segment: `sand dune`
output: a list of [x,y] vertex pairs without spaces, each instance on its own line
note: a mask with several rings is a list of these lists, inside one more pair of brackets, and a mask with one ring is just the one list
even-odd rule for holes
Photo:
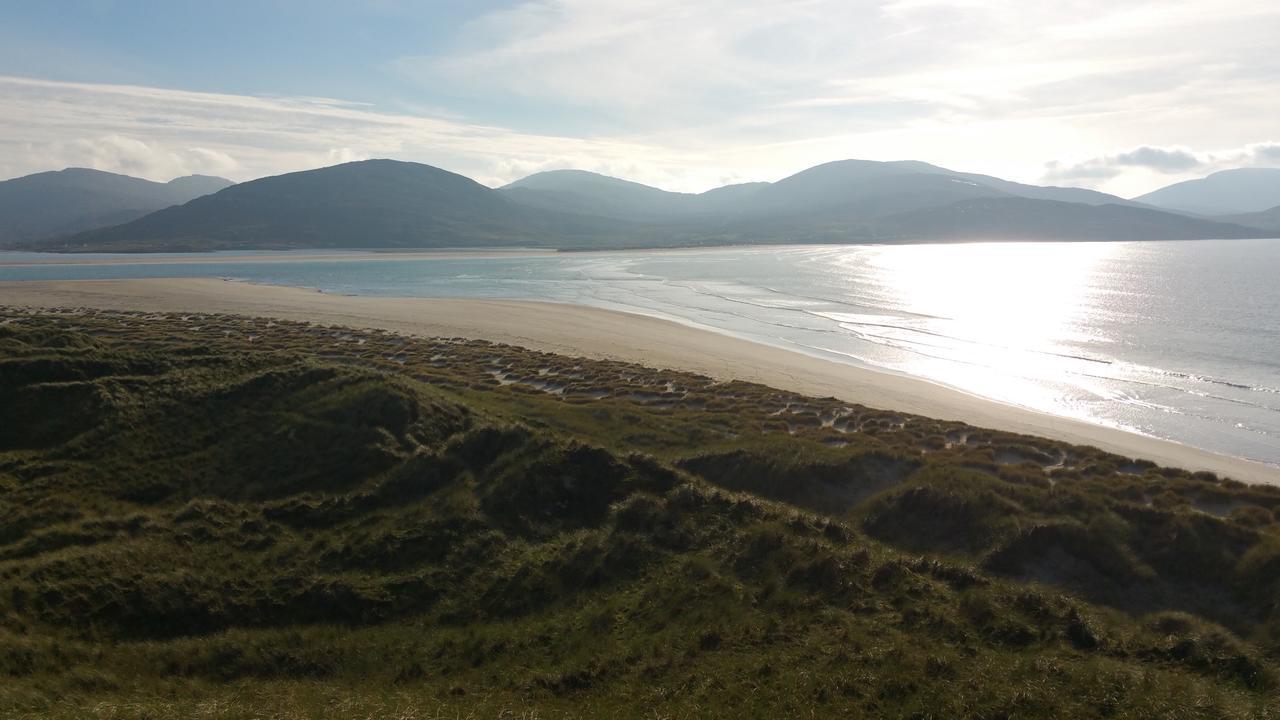
[[569,355],[613,359],[694,372],[720,379],[740,379],[816,396],[830,396],[851,402],[1093,446],[1123,455],[1194,470],[1207,470],[1243,481],[1280,484],[1280,469],[1141,435],[997,403],[919,379],[824,360],[656,318],[573,305],[526,301],[359,297],[332,295],[309,290],[206,279],[148,279],[140,280],[0,282],[0,305],[42,307],[92,307],[108,309],[240,314],[389,330],[415,335],[479,338]]

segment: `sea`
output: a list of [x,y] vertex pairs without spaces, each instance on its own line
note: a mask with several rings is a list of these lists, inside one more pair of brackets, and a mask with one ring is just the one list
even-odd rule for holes
[[77,255],[82,264],[41,264],[49,255],[0,252],[0,280],[214,277],[356,295],[527,299],[581,304],[654,316],[836,361],[918,377],[992,400],[1150,435],[1280,467],[1280,240],[779,246],[578,253],[428,254],[392,260],[352,254],[266,253],[219,262],[218,255],[148,257],[147,263],[130,263],[129,256]]

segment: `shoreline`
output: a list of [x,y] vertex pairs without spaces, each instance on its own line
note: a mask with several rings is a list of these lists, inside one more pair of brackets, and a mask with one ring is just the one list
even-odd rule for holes
[[919,378],[845,364],[646,315],[575,305],[535,301],[411,298],[334,295],[306,289],[204,278],[0,282],[0,305],[37,308],[84,307],[113,310],[234,314],[388,330],[411,335],[482,339],[571,356],[616,360],[692,372],[721,380],[738,379],[818,397],[831,397],[876,408],[925,416],[1096,447],[1109,452],[1191,470],[1206,470],[1244,482],[1280,484],[1280,468],[1126,431],[999,403]]
[[[534,248],[483,248],[474,250],[462,249],[423,250],[418,251],[402,250],[375,251],[371,250],[295,251],[260,251],[259,255],[251,251],[230,251],[224,255],[209,253],[104,253],[100,254],[46,253],[7,251],[0,252],[0,267],[76,266],[89,265],[227,264],[297,262],[385,261],[444,259],[480,259],[506,257],[518,258],[554,255],[557,250]],[[18,254],[42,256],[37,258],[15,258],[6,256]]]

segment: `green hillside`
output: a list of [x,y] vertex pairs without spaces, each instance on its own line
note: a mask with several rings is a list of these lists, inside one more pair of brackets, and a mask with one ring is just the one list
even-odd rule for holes
[[571,250],[760,244],[965,241],[970,240],[1144,240],[1248,238],[1267,235],[1265,230],[1128,205],[1127,201],[1091,191],[1021,185],[987,176],[957,173],[919,162],[841,161],[819,165],[779,181],[728,186],[697,195],[670,192],[579,170],[540,173],[495,191],[461,175],[423,164],[388,160],[368,160],[257,179],[116,225],[24,244],[25,249],[58,252],[194,252],[234,250],[537,247]]
[[369,160],[257,179],[237,185],[180,206],[167,208],[121,225],[88,231],[39,244],[37,249],[56,251],[202,251],[240,249],[481,247],[502,246],[542,246],[591,241],[607,247],[614,232],[626,232],[627,224],[603,226],[598,219],[572,216],[520,206],[468,178],[428,165],[387,160]]
[[160,209],[185,203],[195,198],[219,191],[234,184],[222,178],[194,175],[176,178],[165,184],[123,175],[84,168],[68,168],[63,170],[38,173],[0,182],[0,247],[37,242],[89,230],[125,223]]
[[0,655],[0,718],[224,718],[970,717],[1275,718],[1280,676],[1280,491],[1164,468],[1090,449],[674,372],[549,355],[477,341],[413,339],[384,333],[230,317],[0,309]]

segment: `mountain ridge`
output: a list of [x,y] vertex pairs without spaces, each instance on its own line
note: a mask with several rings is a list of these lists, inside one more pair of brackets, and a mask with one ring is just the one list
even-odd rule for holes
[[604,231],[590,221],[525,209],[470,178],[428,165],[383,159],[352,162],[247,181],[181,206],[167,208],[123,225],[77,234],[47,246],[51,249],[73,250],[108,249],[135,251],[160,245],[169,250],[408,247],[504,245],[543,245],[557,232],[569,237],[588,231]]
[[917,161],[887,163],[850,160],[822,164],[775,182],[732,185],[697,194],[677,193],[584,171],[550,171],[493,190],[465,176],[424,164],[379,158],[251,180],[120,225],[73,234],[37,246],[53,251],[191,251],[229,249],[350,248],[543,247],[573,250],[717,245],[739,243],[964,241],[968,240],[1135,240],[1262,237],[1269,231],[1147,208],[1113,196],[1071,188],[1043,188],[948,170]]
[[37,241],[127,222],[158,210],[227,188],[233,184],[229,179],[206,176],[190,176],[175,178],[168,182],[160,182],[87,168],[67,168],[0,181],[0,247],[16,243]]
[[179,205],[195,198],[234,185],[231,181],[213,176],[195,175],[181,177],[162,183],[111,172],[76,167],[37,173],[0,182],[0,245],[35,241],[123,223],[168,206]]
[[1280,205],[1258,212],[1215,217],[1215,220],[1235,223],[1241,225],[1280,232]]
[[1280,168],[1237,168],[1213,173],[1203,178],[1179,182],[1139,196],[1135,201],[1164,209],[1194,213],[1207,216],[1237,215],[1264,211],[1280,205]]

